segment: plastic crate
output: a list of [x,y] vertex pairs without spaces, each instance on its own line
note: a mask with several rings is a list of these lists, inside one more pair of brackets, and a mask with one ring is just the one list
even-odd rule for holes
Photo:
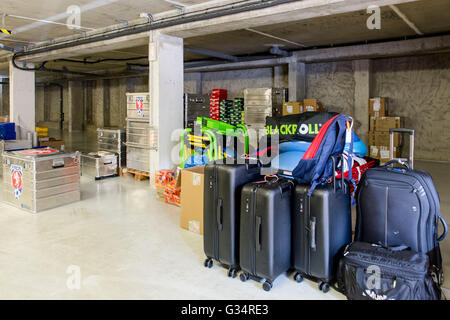
[[0,140],[14,140],[16,139],[15,124],[16,123],[0,123]]

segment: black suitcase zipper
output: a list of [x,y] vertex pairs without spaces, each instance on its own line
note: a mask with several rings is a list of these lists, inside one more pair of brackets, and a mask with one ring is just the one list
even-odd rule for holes
[[252,190],[252,196],[251,194],[252,201],[251,208],[250,213],[251,211],[250,219],[252,227],[251,228],[251,236],[252,234],[250,241],[250,256],[251,264],[250,262],[251,270],[251,274],[256,276],[256,247],[254,239],[255,239],[256,235],[255,225],[256,223],[256,197],[258,186],[254,186]]
[[213,188],[214,188],[213,214],[214,232],[214,259],[218,261],[219,261],[219,233],[217,219],[218,196],[218,185],[217,180],[218,182],[217,176],[218,174],[217,165],[215,165],[214,168]]
[[311,240],[309,235],[311,231],[309,225],[311,217],[310,207],[310,197],[305,192],[305,210],[304,221],[305,225],[304,226],[306,231],[304,234],[304,239],[303,243],[305,244],[305,259],[306,261],[305,266],[306,270],[306,274],[310,274],[311,266],[311,245],[310,240]]
[[[417,189],[414,185],[405,182],[400,184],[396,183],[385,183],[388,181],[396,182],[392,180],[381,180],[384,182],[379,182],[380,180],[381,179],[371,178],[365,182],[368,186],[369,184],[380,187],[384,187],[386,191],[386,196],[385,200],[386,202],[386,206],[385,211],[386,209],[385,217],[386,221],[385,226],[385,244],[386,246],[388,243],[387,235],[388,236],[387,230],[388,228],[387,224],[388,216],[388,206],[389,188],[405,190],[409,190],[413,191],[417,198],[418,202],[420,206],[420,213],[424,212],[423,211],[422,201],[417,193]],[[418,242],[419,246],[422,246],[422,239],[420,233],[418,235]],[[419,219],[419,225],[421,225],[424,218],[422,214],[420,214]]]

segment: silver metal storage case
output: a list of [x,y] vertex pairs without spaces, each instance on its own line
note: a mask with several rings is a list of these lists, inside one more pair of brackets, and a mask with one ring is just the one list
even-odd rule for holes
[[127,118],[127,144],[126,142],[127,150],[127,168],[133,169],[141,171],[150,172],[150,150],[152,143],[151,139],[152,133],[151,127],[148,120],[144,119]]
[[19,151],[5,152],[3,156],[3,168],[4,172],[3,187],[3,200],[7,203],[27,211],[35,213],[81,200],[80,199],[79,164],[80,158],[78,152],[74,153],[63,153],[51,148],[45,148],[41,149],[30,149]]
[[126,136],[125,131],[115,128],[97,128],[98,140],[98,151],[104,151],[118,154],[118,167],[126,167],[126,146],[125,144],[126,140]]
[[265,128],[267,116],[281,116],[282,112],[282,106],[285,99],[285,90],[281,88],[248,88],[244,90],[244,123],[250,128],[257,130]]
[[193,128],[196,121],[197,117],[210,117],[210,95],[206,94],[202,95],[203,94],[184,94],[184,128]]
[[135,144],[127,143],[127,168],[146,172],[150,172],[150,148]]
[[93,176],[95,180],[99,180],[108,177],[113,177],[118,176],[117,154],[109,152],[101,151],[93,152],[81,155],[81,169],[82,175]]
[[146,93],[126,93],[127,99],[127,118],[135,118],[148,119],[150,115],[150,96],[148,92]]
[[3,174],[3,168],[2,170],[3,161],[2,156],[4,151],[16,150],[27,149],[31,149],[32,147],[32,141],[30,140],[0,140],[0,178]]

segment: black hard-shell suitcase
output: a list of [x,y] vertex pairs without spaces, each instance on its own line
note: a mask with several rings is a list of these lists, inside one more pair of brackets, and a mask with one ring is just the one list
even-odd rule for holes
[[[440,213],[440,200],[430,175],[425,171],[413,169],[414,135],[414,130],[402,129],[390,129],[392,147],[395,132],[410,134],[410,156],[409,163],[402,159],[394,159],[388,162],[383,166],[366,171],[358,185],[356,197],[357,201],[357,218],[355,234],[355,241],[378,243],[389,247],[405,245],[415,251],[429,254],[433,273],[437,282],[442,284],[442,262],[439,242],[443,240],[447,233],[447,225]],[[438,226],[440,220],[444,228],[442,236],[438,236]],[[401,164],[400,168],[392,166],[396,163]],[[393,159],[393,151],[389,156]]]
[[241,196],[240,255],[240,266],[243,271],[239,278],[244,282],[250,278],[257,281],[265,279],[263,286],[264,290],[269,291],[272,287],[273,282],[279,275],[291,268],[291,196],[294,184],[291,180],[276,178],[275,181],[256,182],[247,184],[243,187]]
[[229,268],[228,276],[236,277],[239,266],[239,229],[240,193],[243,185],[249,182],[261,178],[260,173],[261,167],[257,164],[224,164],[219,161],[209,163],[205,166],[204,175],[205,179],[204,188],[204,251],[207,258],[204,263],[205,267],[212,267],[214,259],[223,265]]
[[[349,187],[343,180],[337,181],[335,177],[333,183],[328,183],[318,186],[309,197],[307,194],[311,185],[297,185],[293,196],[294,200],[292,215],[293,219],[293,245],[294,267],[296,271],[293,278],[298,282],[302,282],[304,276],[318,281],[319,289],[324,292],[328,292],[334,277],[340,250],[350,243],[352,238],[351,223],[351,205]],[[334,165],[338,157],[332,156]]]

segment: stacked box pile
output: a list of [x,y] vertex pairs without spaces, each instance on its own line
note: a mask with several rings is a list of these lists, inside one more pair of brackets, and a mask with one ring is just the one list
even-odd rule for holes
[[[369,100],[369,114],[370,118],[369,127],[369,146],[370,157],[377,159],[382,163],[389,161],[390,138],[389,131],[392,128],[401,128],[401,117],[388,116],[388,98],[378,97],[380,98],[373,98]],[[394,135],[394,157],[400,157],[401,138],[399,135]]]
[[210,118],[216,120],[220,120],[220,101],[222,100],[226,100],[227,98],[227,90],[223,89],[213,89],[210,98]]
[[174,180],[174,177],[175,175],[173,170],[169,170],[168,169],[164,170],[160,170],[155,173],[155,186],[158,187],[164,187],[170,182]]
[[233,106],[233,101],[231,100],[220,100],[219,105],[219,120],[222,122],[230,124],[230,118]]
[[239,124],[243,124],[244,103],[244,98],[234,98],[233,103],[233,108],[230,121],[231,121],[230,124],[235,126]]
[[44,138],[48,137],[48,127],[36,127],[35,130],[37,133],[39,138]]
[[126,93],[127,99],[127,105],[126,148],[126,164],[128,169],[132,169],[144,172],[150,172],[150,150],[154,148],[152,139],[157,133],[150,125],[150,94],[145,92],[146,93]]
[[177,206],[180,206],[181,198],[180,196],[181,192],[181,187],[177,185],[177,180],[171,180],[166,186],[164,192],[164,198],[166,203],[173,204]]
[[179,180],[175,178],[175,174],[174,170],[160,170],[155,173],[155,187],[156,185],[158,199],[170,204],[173,204],[179,206],[181,197],[181,189]]

